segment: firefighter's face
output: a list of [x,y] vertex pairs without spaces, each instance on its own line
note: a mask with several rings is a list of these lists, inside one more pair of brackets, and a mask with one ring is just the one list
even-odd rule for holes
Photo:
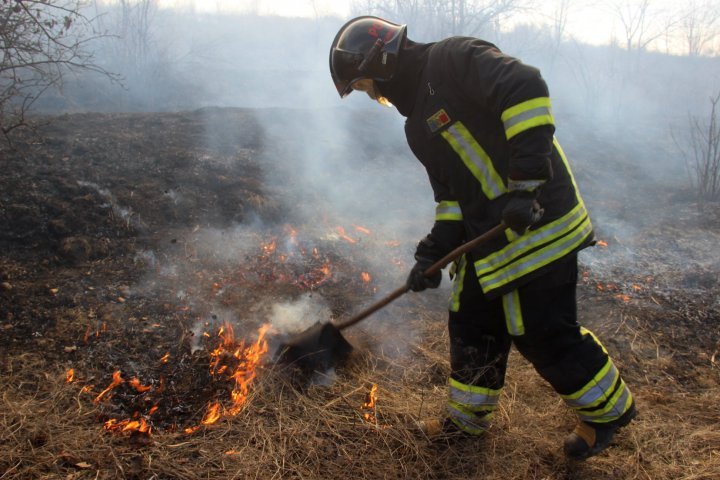
[[351,86],[353,90],[365,92],[372,99],[383,105],[388,106],[392,106],[388,99],[386,98],[380,93],[374,80],[370,79],[361,79],[353,82]]

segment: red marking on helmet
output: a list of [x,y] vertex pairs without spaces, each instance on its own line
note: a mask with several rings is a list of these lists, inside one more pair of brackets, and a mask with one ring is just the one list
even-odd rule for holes
[[368,29],[368,34],[376,38],[379,38],[378,29],[382,29],[382,25],[380,24],[373,24],[369,30]]

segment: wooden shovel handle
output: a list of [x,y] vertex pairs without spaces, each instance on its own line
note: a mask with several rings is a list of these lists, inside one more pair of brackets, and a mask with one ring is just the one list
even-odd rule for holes
[[[464,254],[469,252],[484,243],[499,236],[506,229],[505,224],[501,223],[487,232],[464,244],[458,247],[433,264],[425,270],[424,274],[427,278],[440,271],[451,262],[457,259]],[[392,292],[385,297],[349,318],[334,324],[337,329],[341,330],[351,326],[366,318],[409,291],[409,285],[403,285]]]

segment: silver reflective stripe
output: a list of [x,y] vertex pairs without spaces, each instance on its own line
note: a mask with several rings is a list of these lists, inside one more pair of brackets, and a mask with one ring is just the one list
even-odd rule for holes
[[[507,132],[513,132],[512,128],[523,122],[536,118],[548,119],[552,115],[550,107],[538,107],[523,112],[512,117],[504,122],[504,127]],[[510,133],[508,136],[512,136]]]
[[460,428],[468,433],[477,435],[482,433],[488,429],[493,415],[491,412],[484,415],[480,416],[473,413],[465,411],[460,405],[455,404],[452,402],[448,402],[448,415],[453,422]]
[[506,326],[509,334],[513,336],[522,336],[525,332],[520,303],[519,295],[517,289],[511,292],[502,296],[504,312],[506,319]]
[[512,180],[508,180],[508,189],[510,192],[519,191],[532,191],[536,189],[545,183],[545,180],[524,180],[520,181]]
[[465,254],[455,263],[456,267],[456,273],[453,280],[452,291],[449,301],[448,309],[452,312],[458,312],[460,308],[460,298],[463,288],[467,265],[467,259]]
[[607,406],[595,412],[588,412],[580,410],[576,410],[581,420],[590,422],[603,423],[614,421],[621,417],[628,409],[632,401],[632,394],[621,379],[622,384],[616,395],[609,401]]
[[466,127],[460,122],[455,122],[451,127],[441,133],[444,139],[449,142],[454,151],[460,156],[463,162],[477,180],[480,182],[483,193],[490,199],[494,199],[507,192],[507,189],[501,178],[495,169],[491,159],[481,146],[477,142]]
[[585,387],[581,391],[581,395],[576,398],[570,398],[574,396],[564,397],[567,405],[573,408],[587,408],[598,404],[602,401],[607,399],[619,377],[619,373],[610,360],[604,368],[598,373],[602,375],[600,378],[595,378]]
[[435,221],[444,220],[462,220],[463,218],[461,209],[458,202],[444,201],[439,203],[436,207],[435,216]]
[[508,140],[520,133],[531,128],[542,125],[552,125],[554,122],[551,110],[551,103],[549,97],[538,97],[520,103],[509,108],[502,113],[501,118],[504,125],[506,136]]
[[515,241],[509,244],[504,248],[482,259],[478,260],[475,264],[478,277],[496,269],[535,247],[562,235],[571,229],[580,221],[587,216],[587,212],[582,204],[578,204],[567,214],[559,219],[552,222],[535,231],[530,231]]
[[484,410],[494,410],[498,403],[500,394],[499,391],[488,390],[488,392],[496,392],[494,393],[482,393],[458,390],[450,387],[449,398],[453,401],[463,406],[471,411]]
[[495,273],[490,275],[482,276],[478,273],[478,277],[484,292],[488,292],[507,284],[532,271],[547,265],[569,253],[580,246],[592,231],[592,226],[587,218],[582,224],[582,228],[576,230],[572,233],[524,258],[508,267],[502,269]]

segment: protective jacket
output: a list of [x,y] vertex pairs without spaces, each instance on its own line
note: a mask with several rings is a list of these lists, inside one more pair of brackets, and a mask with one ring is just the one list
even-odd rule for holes
[[475,38],[453,37],[427,46],[419,60],[423,64],[412,107],[401,111],[406,117],[405,131],[410,148],[426,168],[437,203],[435,225],[427,241],[440,257],[462,242],[476,237],[499,223],[503,208],[514,191],[532,191],[544,211],[543,218],[520,237],[508,228],[504,238],[489,243],[472,252],[469,258],[485,295],[491,299],[511,291],[547,270],[565,257],[593,243],[593,229],[583,202],[578,193],[569,165],[554,135],[554,123],[547,86],[538,70],[500,52],[494,45]]

